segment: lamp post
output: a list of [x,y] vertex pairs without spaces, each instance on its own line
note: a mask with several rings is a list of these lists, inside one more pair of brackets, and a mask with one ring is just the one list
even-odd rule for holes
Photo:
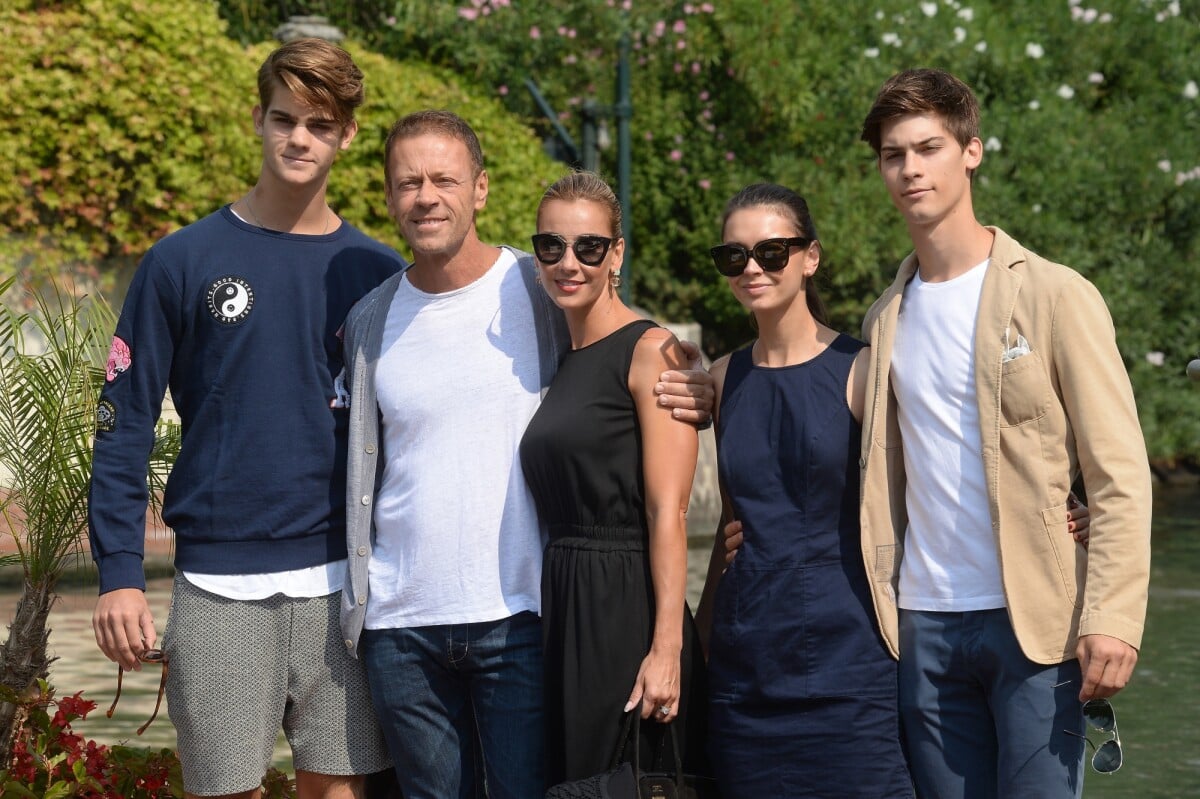
[[578,168],[594,171],[599,167],[599,151],[607,148],[610,143],[607,120],[615,117],[617,125],[617,163],[616,190],[622,216],[622,235],[626,244],[621,270],[620,296],[628,305],[630,297],[632,253],[631,186],[632,180],[631,133],[630,122],[633,111],[629,60],[631,47],[629,34],[626,30],[619,38],[616,86],[616,102],[611,105],[602,104],[590,98],[583,103],[581,114],[581,145],[577,145],[560,121],[557,114],[532,79],[526,79],[524,83],[538,108],[551,124],[554,136],[546,142],[547,150],[552,157]]

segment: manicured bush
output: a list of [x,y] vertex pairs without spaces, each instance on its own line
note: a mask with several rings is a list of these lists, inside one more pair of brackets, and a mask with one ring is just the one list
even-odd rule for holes
[[[71,261],[110,266],[135,261],[157,238],[239,197],[255,180],[261,155],[249,114],[257,98],[254,74],[276,42],[244,47],[229,39],[212,3],[190,0],[170,4],[148,0],[80,0],[40,8],[34,3],[0,8],[0,34],[8,44],[0,66],[0,154],[12,179],[0,183],[0,258],[21,268]],[[490,240],[520,242],[527,238],[530,216],[539,193],[563,170],[547,158],[527,127],[492,98],[466,88],[451,74],[417,63],[398,63],[347,43],[367,76],[368,102],[359,114],[360,138],[334,169],[329,201],[345,218],[381,239],[399,246],[382,195],[382,144],[392,120],[404,113],[426,107],[448,107],[470,119],[480,134],[492,174],[499,185],[481,219],[481,233]]]

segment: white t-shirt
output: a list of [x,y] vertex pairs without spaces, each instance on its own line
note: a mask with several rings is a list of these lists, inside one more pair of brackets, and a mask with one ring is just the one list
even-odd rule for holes
[[532,497],[525,483],[518,455],[519,442],[540,401],[540,372],[532,303],[514,255],[504,249],[498,261],[480,278],[464,288],[438,294],[422,293],[405,278],[398,287],[386,321],[376,379],[385,465],[374,511],[376,538],[368,568],[369,592],[365,621],[368,630],[491,621],[526,611],[540,612],[540,579],[543,542]]
[[918,273],[903,291],[891,364],[907,481],[906,500],[909,521],[900,572],[898,606],[909,610],[966,611],[1005,607],[1005,601],[986,488],[975,385],[974,333],[987,260],[946,283],[925,283]]

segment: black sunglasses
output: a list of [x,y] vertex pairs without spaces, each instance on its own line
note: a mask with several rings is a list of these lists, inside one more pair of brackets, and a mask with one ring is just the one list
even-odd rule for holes
[[790,238],[774,238],[761,241],[748,250],[740,244],[723,244],[711,248],[710,253],[719,272],[726,277],[735,277],[742,274],[752,256],[764,271],[771,272],[782,270],[788,263],[790,256],[790,248],[794,246],[803,247],[811,243],[812,239],[799,237]]
[[[579,263],[589,266],[598,266],[603,262],[614,240],[613,238],[596,235],[580,235],[569,245]],[[540,233],[532,236],[534,254],[541,263],[548,265],[557,264],[565,255],[569,244],[562,236],[552,233]]]
[[1063,731],[1073,736],[1083,738],[1095,751],[1091,762],[1094,770],[1102,774],[1111,774],[1120,769],[1123,763],[1123,755],[1115,718],[1115,712],[1107,699],[1094,699],[1083,703],[1082,711],[1086,724],[1100,732],[1111,734],[1112,738],[1097,747],[1084,735],[1068,730]]

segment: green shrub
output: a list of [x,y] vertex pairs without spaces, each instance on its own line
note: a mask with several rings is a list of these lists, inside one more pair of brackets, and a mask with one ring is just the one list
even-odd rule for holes
[[[212,3],[194,0],[168,4],[149,0],[83,0],[39,8],[6,6],[0,13],[0,34],[9,45],[0,66],[0,104],[8,110],[0,121],[0,155],[13,179],[0,183],[0,251],[21,263],[45,262],[47,248],[67,260],[110,265],[136,260],[157,238],[239,197],[255,180],[260,160],[259,142],[253,135],[250,112],[256,101],[255,73],[274,42],[245,48],[229,39]],[[381,147],[391,122],[405,112],[431,106],[454,109],[477,126],[497,188],[481,218],[481,233],[490,240],[520,242],[527,239],[533,207],[543,188],[562,171],[544,155],[529,129],[492,98],[478,96],[448,73],[416,63],[398,63],[348,44],[367,77],[368,104],[360,111],[360,136],[331,175],[330,202],[346,219],[393,245],[400,244],[383,204]]]

